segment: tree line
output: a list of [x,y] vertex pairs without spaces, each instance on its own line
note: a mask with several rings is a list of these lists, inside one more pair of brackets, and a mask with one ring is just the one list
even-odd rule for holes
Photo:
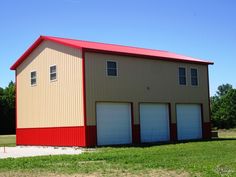
[[[224,84],[219,86],[217,91],[215,95],[210,98],[211,118],[212,122],[212,126],[216,128],[224,128],[226,129],[236,127],[236,89],[233,88],[232,85],[228,84]],[[0,86],[0,134],[14,134],[15,132],[15,124],[16,126],[15,119],[15,84],[11,81],[7,87],[5,88],[1,88]]]
[[14,134],[15,132],[15,84],[11,81],[7,87],[5,88],[1,88],[0,86],[0,134]]
[[217,91],[215,95],[211,97],[210,101],[211,103],[211,116],[213,127],[220,128],[226,128],[224,129],[232,128],[236,127],[236,89],[233,88],[232,85],[228,84],[224,84],[219,86]]

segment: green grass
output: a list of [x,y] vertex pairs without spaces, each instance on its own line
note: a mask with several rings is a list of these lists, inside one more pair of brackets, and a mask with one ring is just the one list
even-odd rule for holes
[[[193,142],[164,145],[157,145],[149,147],[117,147],[97,148],[95,152],[89,152],[79,155],[69,155],[51,156],[26,158],[10,159],[4,159],[0,160],[0,173],[5,173],[10,172],[34,174],[39,173],[60,175],[63,174],[79,174],[109,176],[127,176],[127,174],[141,176],[158,176],[161,170],[168,171],[172,171],[176,172],[173,176],[183,173],[184,175],[197,176],[236,176],[236,140],[232,138],[227,140],[222,139],[213,141]],[[169,175],[161,175],[165,177]]]
[[0,135],[0,147],[3,146],[15,146],[16,139],[15,135]]
[[23,171],[27,172],[32,171],[36,171],[52,173],[67,174],[81,173],[85,174],[90,173],[95,173],[107,175],[124,172],[133,174],[137,173],[145,174],[145,171],[163,169],[188,172],[192,175],[199,174],[202,176],[219,176],[223,175],[230,176],[236,176],[236,140],[220,140],[222,141],[198,142],[184,143],[180,144],[164,145],[149,147],[98,148],[96,152],[88,152],[81,155],[70,155],[56,156],[34,157],[30,158],[8,159],[0,160],[0,171]]

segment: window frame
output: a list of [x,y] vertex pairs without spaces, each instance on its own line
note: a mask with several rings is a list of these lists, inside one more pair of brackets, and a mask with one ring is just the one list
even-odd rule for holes
[[[188,76],[187,72],[188,74],[187,67],[183,66],[179,66],[178,69],[178,84],[181,86],[187,86],[188,84],[188,79],[187,74]],[[185,70],[185,84],[181,84],[180,81],[180,75],[179,70],[180,68],[184,68]]]
[[[114,60],[106,60],[106,69],[105,73],[106,71],[106,76],[109,77],[118,77],[118,62]],[[116,75],[108,75],[108,68],[109,70],[108,66],[108,62],[115,62],[116,64],[116,69],[115,67],[116,71]],[[115,68],[111,68],[109,69],[113,69]]]
[[[51,65],[49,67],[49,80],[50,82],[54,82],[58,80],[58,76],[57,65],[55,64]],[[51,73],[51,67],[55,67],[54,66],[56,67],[56,72]],[[51,74],[56,74],[56,79],[51,80]]]
[[[32,70],[30,73],[30,83],[31,87],[37,86],[37,71],[36,70]],[[36,77],[32,78],[31,75],[34,71],[35,72],[35,76]],[[32,84],[32,79],[36,79],[35,80],[35,84]]]
[[[194,87],[198,87],[199,85],[199,75],[198,68],[192,67],[190,69],[190,85]],[[197,72],[197,85],[193,85],[192,82],[192,71],[191,73],[192,69],[195,69]]]

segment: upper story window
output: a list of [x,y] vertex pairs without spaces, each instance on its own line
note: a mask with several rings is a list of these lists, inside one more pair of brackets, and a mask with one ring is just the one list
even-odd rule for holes
[[193,86],[197,86],[198,84],[198,70],[193,68],[191,68],[191,85]]
[[51,66],[50,67],[50,81],[56,81],[57,79],[57,66],[55,65]]
[[182,67],[179,67],[179,84],[182,85],[186,85],[186,68]]
[[37,83],[37,72],[36,71],[32,71],[30,74],[31,82],[31,86],[35,86]]
[[113,61],[107,61],[107,75],[110,76],[117,76],[117,62]]

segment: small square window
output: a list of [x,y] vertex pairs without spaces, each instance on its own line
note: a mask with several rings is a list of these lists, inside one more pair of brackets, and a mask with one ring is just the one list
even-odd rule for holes
[[56,71],[56,66],[51,66],[50,69],[50,73],[55,73]]
[[107,61],[107,75],[110,76],[117,76],[117,62],[111,61]]
[[50,66],[50,81],[56,81],[57,79],[57,69],[56,65],[52,65],[54,66]]
[[193,86],[197,86],[198,84],[198,73],[197,69],[191,68],[191,85]]
[[179,84],[182,85],[186,85],[186,69],[183,67],[179,67]]
[[50,80],[53,81],[51,80],[56,80],[56,73],[52,73],[51,75],[50,73]]
[[36,71],[32,71],[30,75],[31,81],[31,86],[35,86],[37,83],[37,75]]

